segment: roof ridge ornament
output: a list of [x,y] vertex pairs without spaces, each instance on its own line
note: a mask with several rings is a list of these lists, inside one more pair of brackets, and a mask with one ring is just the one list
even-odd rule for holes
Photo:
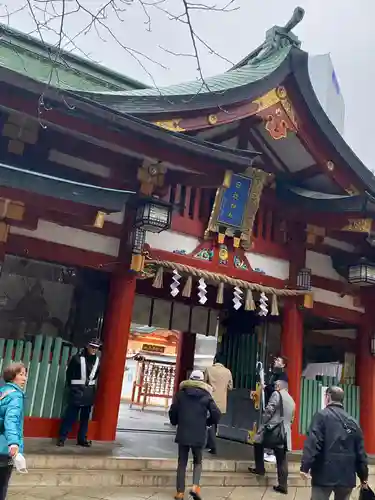
[[296,7],[289,21],[283,26],[274,26],[266,32],[266,40],[244,60],[235,67],[239,67],[248,64],[255,65],[273,55],[282,48],[289,46],[298,48],[301,46],[301,42],[296,35],[291,32],[302,20],[305,14],[305,10],[301,7]]

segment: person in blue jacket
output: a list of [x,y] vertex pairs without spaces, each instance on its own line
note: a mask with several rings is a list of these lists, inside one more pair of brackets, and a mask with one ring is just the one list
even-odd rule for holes
[[23,451],[24,394],[24,390],[27,378],[27,374],[25,366],[21,363],[12,363],[4,369],[3,374],[5,385],[1,387],[0,392],[0,500],[5,500],[13,467],[12,458]]

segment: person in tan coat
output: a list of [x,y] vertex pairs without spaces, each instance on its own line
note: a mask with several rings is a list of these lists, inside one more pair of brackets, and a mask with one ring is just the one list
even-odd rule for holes
[[[205,382],[209,384],[212,388],[212,395],[214,400],[222,415],[226,413],[227,409],[227,391],[233,389],[233,382],[232,375],[229,369],[224,366],[221,358],[217,355],[214,360],[213,366],[206,369],[205,376]],[[210,427],[208,430],[207,448],[211,454],[217,454],[216,433],[217,435],[217,424]]]

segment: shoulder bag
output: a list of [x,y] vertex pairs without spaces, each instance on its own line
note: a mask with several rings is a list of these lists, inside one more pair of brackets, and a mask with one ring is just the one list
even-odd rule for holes
[[280,421],[273,423],[268,423],[264,424],[263,435],[263,440],[262,445],[266,448],[272,449],[285,447],[287,443],[287,439],[284,422],[283,400],[281,395],[278,391],[280,408],[279,407],[280,415]]

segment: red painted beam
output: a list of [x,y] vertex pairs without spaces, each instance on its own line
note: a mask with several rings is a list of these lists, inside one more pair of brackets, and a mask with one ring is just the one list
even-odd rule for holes
[[314,287],[319,288],[330,291],[340,294],[350,295],[348,288],[348,283],[341,281],[335,280],[315,275],[311,275],[311,285]]
[[57,198],[36,194],[29,191],[11,188],[0,186],[0,197],[9,199],[15,201],[19,201],[27,205],[45,209],[47,210],[52,207],[55,210],[67,214],[80,217],[83,215],[95,218],[97,211],[96,207]]
[[250,252],[255,254],[259,254],[272,257],[277,258],[284,260],[290,260],[291,258],[290,247],[287,245],[280,244],[260,238],[253,238],[252,240],[253,244]]
[[65,245],[49,242],[34,238],[27,237],[20,235],[10,234],[6,244],[6,253],[34,259],[60,263],[64,265],[69,265],[73,266],[90,268],[109,272],[112,271],[118,260],[116,257],[103,254],[97,252],[93,252]]
[[62,226],[70,227],[109,237],[121,238],[122,232],[122,224],[118,224],[105,220],[103,228],[98,228],[93,225],[96,213],[87,217],[82,216],[73,217],[70,215],[59,212],[46,210],[38,212],[38,218],[44,220],[52,222]]
[[171,230],[180,233],[185,234],[199,238],[202,238],[205,230],[207,226],[208,220],[206,223],[198,219],[198,220],[187,218],[176,213],[173,216],[172,221]]
[[[108,122],[102,125],[97,124],[82,117],[78,116],[78,112],[69,111],[69,115],[53,108],[40,117],[43,121],[51,126],[55,125],[67,129],[70,133],[75,132],[115,145],[123,149],[125,154],[126,149],[142,156],[149,156],[167,162],[210,175],[210,174],[217,175],[217,172],[226,170],[213,159],[206,158],[201,160],[194,159],[193,165],[189,151],[182,151],[177,148],[168,147],[163,141],[155,141],[151,145],[141,137],[139,137],[135,134],[129,134],[124,131],[120,131],[110,127]],[[8,88],[2,88],[0,92],[0,106],[10,110],[15,110],[36,119],[36,103],[37,97],[35,97],[35,102],[31,99],[24,98],[22,95],[11,92]],[[113,115],[113,113],[108,112],[108,115]],[[87,112],[91,111],[90,107]]]
[[[226,274],[226,266],[215,264],[212,262],[205,261],[189,256],[176,254],[167,251],[151,248],[150,251],[151,258],[154,259],[169,261],[193,267],[207,271],[223,274]],[[286,282],[280,279],[252,271],[248,271],[230,268],[229,276],[238,279],[280,289],[286,287]]]
[[349,325],[358,326],[363,323],[364,314],[358,311],[344,308],[320,302],[314,301],[313,314],[320,317],[327,319],[332,319],[336,320],[341,321]]
[[237,121],[255,115],[259,107],[259,105],[250,101],[244,101],[246,102],[236,103],[224,107],[226,109],[217,107],[214,111],[205,109],[198,112],[186,113],[180,112],[177,117],[175,113],[166,113],[161,116],[160,114],[156,115],[149,115],[143,118],[151,122],[159,122],[174,120],[178,121],[179,126],[188,131],[201,130],[214,127],[209,122],[208,118],[212,113],[216,118],[215,127]]

